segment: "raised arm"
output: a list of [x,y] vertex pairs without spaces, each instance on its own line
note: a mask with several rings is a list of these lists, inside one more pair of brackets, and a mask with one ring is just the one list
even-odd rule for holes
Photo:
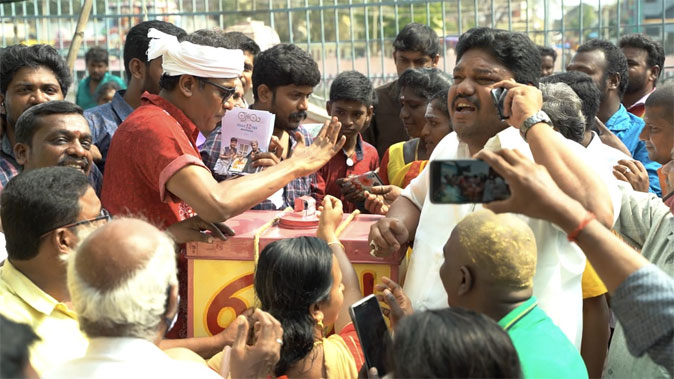
[[556,224],[569,235],[576,233],[575,241],[585,254],[610,292],[614,291],[628,276],[650,262],[619,239],[597,221],[593,219],[587,209],[579,202],[571,198],[558,187],[544,166],[534,163],[516,150],[502,150],[496,153],[485,151],[478,153],[477,157],[484,160],[505,179],[511,188],[512,196],[506,200],[487,204],[486,207],[498,213],[503,212],[521,213],[531,217],[547,220]]
[[340,151],[345,141],[344,137],[339,138],[340,123],[335,118],[326,123],[312,145],[306,147],[302,135],[298,132],[298,143],[291,157],[258,173],[244,176],[236,179],[219,182],[215,181],[209,171],[199,166],[193,165],[187,166],[180,170],[167,181],[166,187],[169,192],[184,201],[197,212],[202,219],[208,222],[219,222],[224,221],[247,210],[263,201],[291,181],[297,178],[311,174],[328,162],[333,155]]
[[350,322],[349,307],[354,303],[363,298],[358,276],[347,256],[342,245],[334,232],[341,222],[343,213],[341,200],[329,195],[324,198],[322,207],[317,236],[328,243],[339,264],[342,275],[342,283],[344,287],[343,296],[344,300],[335,325],[335,331],[338,332]]
[[[596,214],[598,220],[609,226],[613,224],[613,206],[606,186],[596,174],[586,163],[579,159],[567,145],[562,136],[545,123],[540,122],[531,127],[526,134],[526,138],[535,161],[541,165],[545,166],[557,185],[561,189],[572,198],[577,200],[587,209]],[[540,91],[535,87],[516,83],[512,81],[503,81],[494,85],[498,87],[503,87],[509,89],[505,101],[505,110],[510,116],[508,121],[512,126],[521,129],[524,121],[542,109],[542,96]]]

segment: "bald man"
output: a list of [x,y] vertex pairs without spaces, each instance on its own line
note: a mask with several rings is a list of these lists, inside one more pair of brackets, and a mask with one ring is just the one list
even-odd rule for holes
[[486,314],[495,320],[508,332],[519,355],[522,366],[524,377],[588,377],[587,371],[578,351],[565,335],[538,305],[533,293],[533,281],[537,260],[537,248],[534,234],[528,225],[521,219],[512,215],[497,215],[488,210],[480,210],[465,217],[454,229],[444,248],[444,262],[440,269],[440,276],[448,296],[450,306],[458,306]]
[[[68,264],[68,287],[82,330],[89,339],[89,346],[84,356],[69,362],[45,377],[52,378],[91,377],[135,377],[216,378],[220,377],[203,363],[173,360],[157,346],[177,315],[178,305],[178,286],[174,244],[170,237],[144,221],[133,219],[117,219],[93,231],[79,246]],[[262,331],[256,345],[266,336],[272,342],[266,344],[268,353],[273,357],[266,373],[270,373],[280,353],[280,345],[274,340],[283,337],[280,323],[265,313],[261,325]],[[238,333],[243,337],[247,333]]]

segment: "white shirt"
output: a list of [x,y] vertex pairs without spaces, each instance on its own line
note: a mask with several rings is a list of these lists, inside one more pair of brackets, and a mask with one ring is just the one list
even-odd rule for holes
[[[415,309],[432,309],[443,308],[448,305],[447,296],[439,276],[439,269],[444,260],[443,248],[456,224],[469,214],[482,208],[481,204],[434,204],[426,200],[429,190],[429,171],[428,166],[405,188],[402,195],[414,203],[421,211],[419,222],[415,235],[414,247],[403,288],[411,300]],[[575,244],[570,244],[565,233],[549,222],[517,215],[528,223],[535,235],[538,251],[538,258],[534,282],[534,293],[540,306],[562,330],[579,349],[582,333],[582,302],[581,279],[585,266],[585,256]],[[430,160],[462,159],[471,158],[467,144],[460,141],[456,133],[452,132],[443,138],[435,148]],[[495,150],[503,148],[517,149],[529,158],[533,159],[529,146],[521,137],[517,129],[509,127],[487,141],[484,149]],[[612,196],[615,216],[619,211],[620,199],[615,188],[615,180],[603,164],[599,164],[599,175],[609,187]],[[559,140],[568,145],[585,163],[592,164],[603,161],[595,159],[582,146],[559,135]]]
[[112,379],[151,378],[188,378],[192,379],[199,378],[222,379],[217,373],[206,366],[193,362],[175,360],[169,357],[154,344],[144,339],[136,338],[119,337],[115,338],[91,338],[86,354],[81,358],[73,360],[47,373],[43,378],[108,378]]

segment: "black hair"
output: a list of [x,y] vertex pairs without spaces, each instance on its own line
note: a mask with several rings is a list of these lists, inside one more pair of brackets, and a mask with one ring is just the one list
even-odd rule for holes
[[[198,45],[230,49],[237,49],[234,45],[224,37],[224,32],[216,29],[201,29],[183,37],[181,41],[189,42]],[[174,89],[178,85],[181,75],[177,75],[171,76],[165,73],[161,76],[159,84],[160,88],[170,91]],[[201,89],[203,88],[206,78],[194,76],[198,81]]]
[[95,94],[96,102],[100,101],[100,100],[108,91],[112,90],[117,91],[121,89],[119,85],[114,81],[108,81],[98,86],[98,87]]
[[647,63],[649,67],[658,66],[660,69],[659,74],[654,83],[655,84],[664,70],[665,54],[664,50],[661,44],[651,39],[648,36],[638,33],[623,36],[619,42],[619,48],[631,47],[641,49],[646,51],[648,55]]
[[332,253],[326,242],[314,237],[299,237],[295,238],[278,240],[266,246],[260,254],[255,274],[254,285],[257,296],[261,303],[261,309],[271,314],[281,322],[284,332],[280,358],[274,370],[276,376],[284,375],[290,367],[310,353],[314,345],[315,321],[310,313],[310,306],[315,303],[327,300],[332,286]]
[[601,92],[590,76],[585,73],[578,71],[566,71],[568,72],[558,73],[540,79],[541,83],[556,83],[560,82],[569,85],[582,101],[582,112],[585,118],[585,130],[588,131],[593,129],[595,122],[595,117],[599,109],[601,96]]
[[494,378],[498,377],[507,378],[522,377],[522,371],[517,353],[507,332],[494,321],[482,314],[457,307],[452,307],[439,310],[430,310],[416,313],[402,319],[397,327],[392,347],[389,351],[389,359],[393,366],[393,375],[397,378]]
[[180,40],[186,36],[186,32],[181,28],[167,22],[156,20],[142,22],[134,26],[128,31],[124,45],[124,64],[127,81],[131,79],[130,63],[133,58],[138,59],[146,64],[146,67],[150,63],[147,58],[147,52],[149,45],[150,38],[148,36],[149,29],[153,28],[165,33],[175,36]]
[[451,76],[438,68],[432,67],[430,68],[408,69],[398,78],[398,85],[401,90],[404,87],[412,90],[416,95],[424,98],[428,101],[430,100],[431,96],[440,91],[448,92],[452,82]]
[[90,187],[87,176],[80,171],[70,167],[47,167],[24,172],[11,179],[5,187],[0,197],[0,214],[5,235],[7,253],[10,260],[30,260],[37,256],[42,235],[56,228],[75,222],[80,212],[79,200]]
[[592,52],[590,51],[600,50],[604,53],[605,67],[602,78],[602,83],[606,80],[610,74],[617,74],[620,76],[620,80],[618,88],[618,93],[621,100],[627,88],[628,82],[628,67],[627,60],[621,49],[609,41],[598,39],[594,39],[584,43],[578,47],[576,53]]
[[674,117],[672,110],[672,106],[674,103],[674,84],[670,83],[663,86],[659,87],[646,99],[645,104],[646,107],[661,107],[667,110],[671,121]]
[[258,44],[252,39],[241,32],[235,31],[224,33],[224,37],[230,41],[237,48],[249,53],[254,56],[258,54],[261,50]]
[[85,63],[104,63],[109,66],[109,58],[108,51],[102,47],[94,46],[87,51],[85,55]]
[[[449,118],[448,101],[448,90],[441,90],[432,95],[428,100],[428,104],[429,103],[435,100],[439,100],[438,101],[439,106],[433,108],[440,110],[443,114]],[[450,122],[451,124],[451,119]]]
[[557,56],[557,52],[553,49],[550,47],[545,46],[537,45],[537,48],[541,57],[548,56],[552,57],[554,63],[555,60],[556,61]]
[[418,23],[411,23],[406,25],[398,34],[393,43],[394,51],[413,51],[421,53],[432,58],[436,57],[440,53],[440,48],[438,42],[438,37],[433,29],[426,25]]
[[0,377],[5,378],[24,378],[24,368],[29,364],[29,347],[35,342],[41,339],[28,324],[20,323],[11,320],[0,314],[0,330],[2,333],[2,343],[0,347]]
[[456,63],[460,60],[464,53],[472,49],[481,49],[487,52],[500,63],[513,73],[515,81],[524,84],[530,84],[537,87],[542,70],[541,69],[542,63],[540,55],[536,46],[529,38],[527,34],[483,27],[473,28],[461,35],[456,47]]
[[53,72],[58,82],[64,97],[66,96],[69,87],[72,83],[72,77],[69,69],[64,60],[59,54],[53,46],[41,44],[28,46],[22,45],[11,45],[4,49],[0,58],[0,93],[5,94],[16,73],[21,69],[25,67],[36,69],[41,66],[48,68]]
[[359,72],[355,71],[346,71],[339,74],[334,80],[330,87],[329,100],[332,102],[341,100],[356,101],[368,107],[373,106],[375,102],[375,92],[372,83],[366,76]]
[[292,44],[279,44],[256,55],[254,62],[254,69],[252,74],[253,90],[254,99],[258,101],[258,86],[265,84],[273,91],[278,87],[287,85],[306,86],[314,87],[321,81],[321,75],[318,66],[309,53]]
[[66,101],[56,100],[38,104],[29,108],[23,112],[16,122],[15,129],[15,137],[16,143],[23,143],[31,147],[33,135],[42,127],[40,120],[43,117],[56,114],[83,114],[83,109],[77,105]]

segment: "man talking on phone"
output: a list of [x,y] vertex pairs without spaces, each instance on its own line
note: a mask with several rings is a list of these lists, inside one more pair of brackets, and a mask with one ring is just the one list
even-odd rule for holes
[[[579,145],[565,139],[553,130],[549,117],[542,110],[542,96],[537,87],[542,64],[536,46],[525,34],[487,28],[474,28],[462,35],[456,47],[457,59],[453,74],[455,80],[448,93],[449,113],[455,132],[447,135],[437,146],[430,160],[467,159],[483,149],[495,150],[503,148],[517,149],[554,173],[566,170],[557,184],[578,199],[606,225],[611,224],[620,199],[612,199],[608,193],[616,185],[607,167],[592,169],[582,162],[597,162]],[[447,295],[437,274],[443,262],[443,247],[456,224],[469,214],[482,208],[480,204],[433,204],[428,197],[430,173],[428,167],[409,185],[392,205],[387,216],[372,225],[369,236],[371,253],[377,256],[387,256],[413,242],[413,251],[405,280],[404,289],[411,299],[415,309],[443,308],[447,306]],[[525,218],[534,233],[539,254],[534,281],[534,293],[540,305],[576,346],[580,347],[582,327],[581,275],[586,265],[583,252],[566,240],[566,235],[548,222]],[[490,91],[495,88],[503,88],[508,91],[503,100],[503,120],[499,115]],[[599,192],[602,196],[589,196]]]

